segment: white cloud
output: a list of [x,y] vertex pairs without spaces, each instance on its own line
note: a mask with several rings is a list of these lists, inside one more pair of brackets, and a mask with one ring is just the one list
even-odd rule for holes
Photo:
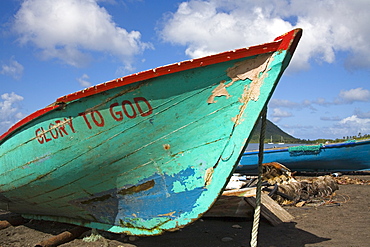
[[341,136],[351,136],[356,135],[359,133],[365,134],[369,134],[370,132],[370,118],[360,118],[355,115],[353,115],[344,119],[343,119],[336,124],[331,130],[334,135]]
[[[237,0],[233,1],[223,0],[216,0],[200,1],[192,0],[180,4],[177,12],[169,15],[164,22],[161,35],[165,41],[188,46],[185,53],[190,57],[197,57],[226,50],[233,49],[269,41],[275,37],[294,28],[299,27],[304,29],[303,37],[298,47],[294,60],[290,67],[297,69],[308,68],[309,61],[313,60],[319,63],[325,62],[330,63],[335,61],[336,51],[344,51],[349,52],[350,56],[347,61],[348,67],[370,67],[370,51],[367,46],[370,39],[370,16],[367,12],[370,8],[370,1],[364,0],[355,0],[351,1],[343,0],[312,0],[308,5],[306,0],[284,1],[273,1],[269,0],[249,1]],[[359,54],[362,59],[353,59]]]
[[366,89],[360,88],[354,88],[356,89],[345,90],[341,90],[340,94],[339,95],[340,99],[336,102],[339,103],[344,102],[344,103],[363,102],[369,102],[370,100],[370,91]]
[[300,108],[302,107],[301,104],[287,100],[277,99],[271,99],[270,104],[269,102],[269,107],[274,108],[279,107],[296,108]]
[[[325,99],[321,97],[317,98],[316,100],[312,101],[312,103],[322,106],[327,106],[332,104],[333,103],[329,102]],[[308,104],[306,105],[309,105],[311,104],[311,102]]]
[[[338,116],[329,116],[325,115],[325,116],[320,117],[320,120],[327,121],[334,121],[336,122],[341,120],[342,118]],[[328,112],[327,114],[329,114]]]
[[9,60],[8,64],[2,64],[1,68],[0,73],[1,74],[13,77],[15,79],[19,80],[22,76],[24,68],[21,64],[14,59],[14,57],[11,57],[10,62]]
[[318,99],[317,101],[311,101],[306,99],[299,103],[288,100],[276,99],[272,99],[269,104],[269,108],[280,108],[298,109],[300,110],[306,108],[313,110],[311,111],[316,111],[316,110],[313,106],[314,103],[318,104],[323,101],[326,101],[322,99]]
[[21,110],[19,104],[23,99],[23,97],[18,95],[13,92],[11,93],[6,93],[1,95],[0,108],[0,134],[4,133],[9,127],[19,120],[25,116],[19,111]]
[[61,1],[47,0],[25,0],[22,4],[20,9],[15,16],[14,29],[20,36],[19,41],[23,44],[30,43],[34,45],[40,50],[40,54],[43,59],[48,59],[57,58],[72,66],[81,67],[88,63],[91,59],[91,51],[105,52],[118,57],[125,65],[130,66],[133,56],[141,52],[151,45],[141,42],[141,34],[137,31],[128,31],[116,25],[106,10],[98,5],[96,0],[65,0]]
[[[329,101],[321,97],[314,100],[308,100],[306,99],[299,103],[287,100],[277,99],[272,99],[269,104],[269,108],[275,109],[276,108],[287,108],[292,110],[295,109],[301,110],[307,108],[314,112],[318,112],[318,109],[314,107],[315,105],[325,107],[329,107],[335,105],[340,105],[351,104],[355,102],[370,102],[370,90],[365,89],[360,87],[360,88],[351,89],[347,90],[341,90],[337,97],[333,101]],[[324,120],[330,120],[326,116],[321,119]]]
[[290,112],[284,111],[278,108],[274,108],[272,113],[271,115],[273,122],[276,122],[280,121],[281,118],[291,117],[293,115]]
[[357,117],[362,118],[369,118],[370,120],[370,111],[364,112],[363,111],[359,109],[355,109],[354,113]]
[[77,78],[78,83],[79,81],[80,86],[84,87],[88,87],[91,86],[91,83],[88,81],[89,77],[87,74],[83,74],[80,78]]
[[[259,43],[266,42],[266,37],[271,40],[292,27],[289,23],[280,19],[271,20],[270,16],[266,16],[262,9],[257,6],[253,6],[249,3],[244,1],[212,1],[194,1],[184,2],[180,4],[177,12],[170,16],[165,25],[162,31],[162,38],[166,41],[183,45],[187,45],[186,54],[191,57],[198,57],[229,49],[239,48],[248,44],[250,45]],[[249,8],[248,12],[245,12],[244,8]],[[285,30],[280,33],[279,30]],[[263,25],[268,23],[270,25]]]

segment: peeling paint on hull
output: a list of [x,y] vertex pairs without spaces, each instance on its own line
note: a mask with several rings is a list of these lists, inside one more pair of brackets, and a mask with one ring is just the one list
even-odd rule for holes
[[222,191],[237,163],[260,113],[267,103],[279,79],[290,60],[301,34],[301,30],[294,30],[272,43],[234,51],[160,68],[119,79],[59,98],[56,103],[31,115],[14,126],[0,137],[0,207],[23,215],[28,218],[51,220],[75,224],[118,233],[124,232],[133,235],[154,235],[181,228],[197,219],[210,208]]

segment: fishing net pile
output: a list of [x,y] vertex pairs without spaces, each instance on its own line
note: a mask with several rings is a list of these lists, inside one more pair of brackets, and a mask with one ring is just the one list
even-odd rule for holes
[[318,145],[301,146],[297,146],[289,147],[288,149],[289,154],[290,152],[290,156],[296,156],[312,154],[318,154],[321,152],[322,144],[320,144]]
[[294,178],[291,173],[290,170],[281,164],[276,162],[269,163],[263,164],[264,168],[263,179],[266,183],[265,187],[262,189],[267,192],[268,192],[270,197],[271,197],[280,204],[285,204],[296,203],[300,201],[308,201],[313,199],[313,198],[329,196],[333,194],[333,192],[339,189],[337,181],[333,177],[328,175],[311,178],[304,179],[299,181]]

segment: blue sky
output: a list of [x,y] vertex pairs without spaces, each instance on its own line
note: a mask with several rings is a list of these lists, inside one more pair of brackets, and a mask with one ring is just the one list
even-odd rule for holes
[[52,103],[59,97],[87,87],[137,72],[189,59],[272,41],[277,36],[298,27],[305,31],[291,64],[281,79],[268,108],[268,119],[293,136],[304,139],[328,138],[332,139],[370,133],[370,1],[366,0],[293,0],[210,0],[206,1],[130,0],[8,0],[0,2],[0,134],[4,132],[13,124],[31,113]]

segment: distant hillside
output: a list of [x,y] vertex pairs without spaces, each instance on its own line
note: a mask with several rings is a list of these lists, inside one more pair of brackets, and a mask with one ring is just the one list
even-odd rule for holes
[[[280,142],[289,143],[309,144],[313,144],[331,142],[343,142],[352,139],[360,140],[363,139],[369,139],[370,135],[368,134],[362,135],[364,134],[359,133],[358,136],[347,136],[340,139],[319,139],[311,140],[299,139],[292,136],[288,134],[282,130],[277,126],[270,121],[268,119],[266,123],[266,127],[265,138],[264,143],[270,143],[272,138],[272,142],[276,144]],[[261,124],[259,121],[252,133],[252,137],[249,143],[259,143],[259,139],[261,128]]]
[[[290,135],[283,131],[277,126],[271,122],[272,121],[267,120],[266,125],[265,139],[265,143],[267,143],[271,142],[271,136],[272,138],[272,142],[275,143],[283,142],[288,143],[300,143],[302,140],[296,138]],[[257,143],[259,142],[261,126],[261,121],[259,121],[252,133],[252,139],[249,141],[252,143]]]

